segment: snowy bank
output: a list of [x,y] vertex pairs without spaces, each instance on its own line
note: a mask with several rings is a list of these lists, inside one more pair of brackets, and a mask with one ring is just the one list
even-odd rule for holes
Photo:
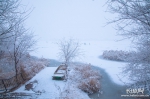
[[[23,85],[18,89],[14,92],[23,92],[27,93],[32,92],[30,93],[35,92],[39,92],[42,94],[38,95],[37,95],[36,99],[45,99],[43,98],[50,99],[55,99],[60,97],[61,91],[62,93],[65,89],[67,83],[63,81],[52,80],[52,76],[55,71],[58,68],[56,67],[47,67],[44,69],[39,73],[34,76],[36,77],[34,77],[24,85]],[[71,99],[90,99],[87,94],[82,91],[79,89],[73,86],[70,87],[72,91],[70,92],[73,92],[69,94],[69,97],[75,97]],[[25,85],[29,83],[30,82],[36,81],[35,80],[39,81],[38,82],[38,83],[34,89],[34,91],[30,90],[30,91],[25,90]]]
[[[81,48],[84,54],[83,57],[78,58],[80,59],[74,60],[76,61],[81,60],[78,62],[85,63],[90,63],[95,66],[101,67],[101,68],[105,69],[105,70],[109,75],[111,77],[112,81],[118,84],[123,85],[123,84],[118,77],[118,75],[120,75],[121,70],[122,72],[121,68],[126,65],[126,63],[120,62],[111,61],[100,59],[99,56],[102,55],[103,51],[108,50],[119,50],[128,51],[133,50],[131,46],[132,46],[130,41],[126,40],[120,41],[115,41],[110,40],[106,41],[81,41]],[[39,45],[38,45],[40,49],[36,50],[38,51],[31,54],[39,57],[44,56],[45,58],[54,59],[58,60],[58,56],[59,48],[57,44],[55,43],[58,41],[50,41],[44,42],[45,41],[40,42]],[[121,75],[120,78],[122,78],[123,81],[130,82],[126,79],[128,78],[123,78]],[[47,54],[48,53],[50,54]]]

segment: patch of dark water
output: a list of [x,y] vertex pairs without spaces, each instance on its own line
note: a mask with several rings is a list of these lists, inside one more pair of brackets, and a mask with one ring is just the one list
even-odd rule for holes
[[91,94],[88,96],[92,99],[136,99],[132,97],[123,97],[120,95],[127,95],[126,90],[127,87],[124,85],[119,85],[115,83],[111,80],[109,76],[105,71],[104,69],[97,67],[93,66],[93,69],[99,70],[101,75],[102,75],[102,78],[100,82],[101,82],[101,88],[99,92],[92,94]]
[[49,63],[48,67],[57,67],[61,64],[63,63],[61,62],[60,62],[54,59],[48,59]]

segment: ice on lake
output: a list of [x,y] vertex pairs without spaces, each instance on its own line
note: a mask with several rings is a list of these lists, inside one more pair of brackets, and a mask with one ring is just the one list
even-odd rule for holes
[[[131,43],[129,40],[124,40],[120,41],[110,40],[106,41],[102,40],[103,41],[79,41],[81,44],[81,49],[83,53],[82,57],[79,57],[79,58],[74,61],[76,61],[84,63],[89,63],[95,66],[101,67],[102,68],[108,73],[110,77],[115,83],[119,84],[123,84],[118,77],[119,74],[120,76],[121,68],[122,67],[126,65],[126,63],[120,62],[110,61],[102,59],[99,58],[100,54],[101,56],[104,50],[119,50],[128,51],[133,50]],[[58,54],[59,52],[58,41],[40,41],[38,44],[38,49],[30,54],[38,57],[42,57],[50,59],[53,59],[61,61]],[[128,80],[126,78],[122,78],[126,81]]]

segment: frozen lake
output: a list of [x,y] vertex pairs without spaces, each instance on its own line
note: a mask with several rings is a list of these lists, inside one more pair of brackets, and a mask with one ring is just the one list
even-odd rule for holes
[[[75,60],[76,61],[84,63],[89,63],[95,66],[100,67],[106,71],[112,80],[114,82],[118,84],[123,85],[123,84],[118,77],[119,76],[125,81],[127,81],[127,79],[122,77],[120,74],[121,70],[121,66],[122,67],[126,65],[126,63],[120,62],[111,61],[100,59],[99,56],[102,55],[103,51],[106,50],[122,50],[127,51],[132,50],[132,46],[130,42],[131,41],[126,40],[120,41],[115,41],[112,40],[108,41],[79,41],[81,44],[81,49],[83,52],[83,56]],[[38,49],[30,54],[38,57],[42,57],[50,59],[53,59],[61,61],[58,56],[59,48],[57,44],[58,41],[42,41],[38,43]]]

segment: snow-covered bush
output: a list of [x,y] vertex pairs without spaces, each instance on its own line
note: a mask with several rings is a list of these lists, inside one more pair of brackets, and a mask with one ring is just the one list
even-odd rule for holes
[[80,83],[78,87],[85,92],[89,93],[90,94],[94,93],[98,91],[99,91],[100,87],[100,83],[98,79],[94,78],[90,78],[86,80],[85,80]]
[[14,64],[11,58],[6,55],[8,54],[5,54],[2,58],[1,56],[0,62],[0,66],[1,72],[0,73],[5,73],[16,70],[14,68]]
[[[38,59],[40,58],[33,57],[28,55],[28,56],[25,57],[21,60],[20,61],[18,65],[18,73],[23,73],[21,74],[25,76],[22,76],[26,79],[28,79],[32,78],[32,77],[46,66],[47,66],[48,62],[46,59],[42,58]],[[0,66],[1,71],[0,74],[0,79],[8,79],[14,76],[15,76],[16,73],[15,72],[13,60],[5,54],[4,56],[6,57],[2,57],[0,60],[1,65]]]
[[7,79],[13,77],[11,76],[15,76],[15,72],[11,71],[12,72],[8,72],[4,73],[5,72],[1,73],[0,74],[0,79]]
[[40,71],[47,65],[47,62],[45,58],[43,62],[43,59],[36,59],[38,60],[33,60],[27,61],[29,62],[25,64],[24,62],[21,66],[21,70],[20,71],[23,75],[25,79],[30,79],[31,78]]
[[93,69],[92,68],[90,65],[78,65],[80,66],[75,66],[74,70],[72,71],[71,72],[71,76],[70,74],[69,78],[75,81],[75,83],[76,81],[78,85],[77,85],[80,90],[81,88],[81,90],[90,94],[94,93],[98,91],[99,91],[100,87],[100,80],[101,76],[99,72],[100,71],[97,71]]
[[100,90],[100,82],[101,76],[99,72],[100,71],[95,70],[90,64],[71,64],[69,67],[68,78],[64,87],[62,89],[60,86],[56,85],[55,86],[57,89],[59,93],[59,97],[56,98],[60,99],[91,99],[88,96],[88,94],[91,94],[96,92]]
[[64,88],[59,87],[61,86],[55,85],[55,86],[57,89],[59,93],[59,97],[56,97],[56,99],[90,99],[87,93],[84,92],[76,86],[76,84],[71,81],[67,81],[64,87]]
[[1,70],[0,75],[0,79],[6,79],[10,78],[15,75],[15,71],[14,73],[15,69],[14,68],[14,64],[12,60],[12,59],[5,54],[5,55],[2,56],[0,60],[0,72]]
[[124,51],[120,50],[121,51],[113,50],[108,50],[110,51],[106,50],[105,50],[102,55],[103,58],[105,59],[119,61],[130,61],[130,59],[133,55],[134,57],[135,52],[131,51],[133,52]]
[[[0,74],[0,79],[5,79],[5,85],[7,88],[11,88],[10,89],[15,87],[19,85],[17,84],[21,84],[29,80],[30,79],[41,70],[44,68],[46,63],[44,63],[46,62],[42,60],[37,58],[36,59],[34,58],[24,58],[24,61],[20,61],[19,65],[18,63],[18,67],[17,70],[18,68],[17,81],[16,78],[16,73],[13,68],[14,68],[14,65],[12,60],[11,62],[11,58],[6,57],[0,60],[3,62],[5,62],[7,63],[0,66],[2,66],[2,70],[3,70]],[[5,69],[9,68],[8,69],[8,70]],[[1,84],[3,84],[2,82]],[[7,84],[8,83],[10,84]]]

